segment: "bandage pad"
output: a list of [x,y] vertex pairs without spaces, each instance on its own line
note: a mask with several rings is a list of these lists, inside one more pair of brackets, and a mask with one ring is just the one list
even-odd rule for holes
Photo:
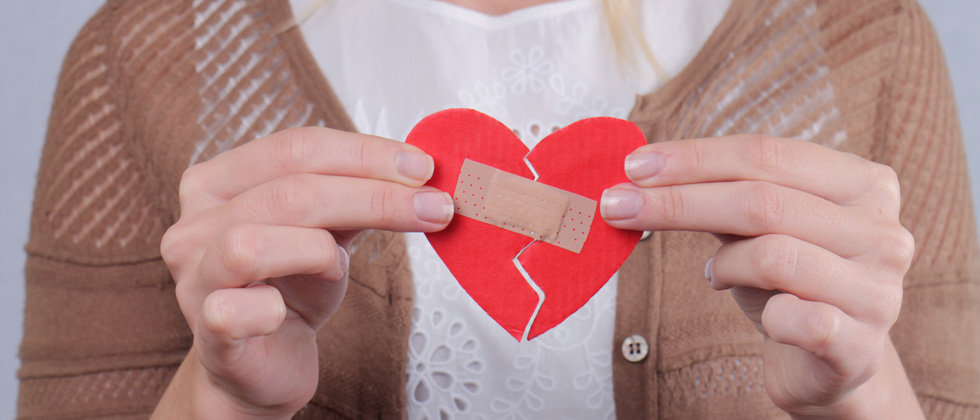
[[467,159],[463,162],[453,197],[456,214],[496,226],[576,253],[580,253],[589,233],[597,204],[595,200],[503,171],[481,163]]

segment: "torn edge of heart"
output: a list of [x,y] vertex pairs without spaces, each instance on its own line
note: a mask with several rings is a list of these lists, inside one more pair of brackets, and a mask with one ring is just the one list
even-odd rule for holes
[[544,292],[533,280],[523,267],[519,260],[522,253],[535,243],[533,241],[525,246],[512,260],[519,272],[536,294],[538,298],[538,302],[525,327],[520,340],[522,342],[528,341],[529,334],[532,327],[544,302],[545,298]]
[[511,259],[517,269],[538,297],[538,302],[525,328],[520,341],[526,341],[546,297],[543,291],[529,275],[518,258],[535,242],[545,242],[575,253],[580,253],[588,236],[595,214],[597,202],[586,197],[548,185],[536,182],[538,175],[533,166],[525,157],[524,161],[534,176],[534,181],[469,159],[464,160],[453,196],[456,214],[527,236],[534,239]]

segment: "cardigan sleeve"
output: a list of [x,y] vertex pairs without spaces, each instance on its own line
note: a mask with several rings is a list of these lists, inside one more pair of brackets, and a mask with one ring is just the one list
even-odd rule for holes
[[113,38],[114,29],[126,23],[116,22],[117,7],[112,3],[102,7],[79,32],[68,53],[59,77],[36,186],[25,270],[26,288],[24,334],[20,349],[18,419],[104,418],[123,419],[148,417],[191,343],[191,335],[175,301],[173,282],[159,255],[159,241],[171,219],[148,190],[139,159],[128,137],[120,91],[123,87],[112,64],[119,61],[119,44],[126,40]]
[[964,147],[949,76],[937,37],[923,10],[913,1],[907,1],[904,10],[904,27],[900,29],[899,49],[890,84],[882,156],[883,162],[893,167],[899,175],[902,194],[901,223],[915,235],[916,251],[911,268],[906,277],[902,312],[891,334],[914,388],[928,418],[980,418],[980,329],[980,276],[977,238]]

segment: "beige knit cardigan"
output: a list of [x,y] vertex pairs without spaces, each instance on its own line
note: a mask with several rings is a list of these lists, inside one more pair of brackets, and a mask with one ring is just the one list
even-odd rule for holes
[[[26,268],[27,295],[18,406],[20,418],[147,418],[193,340],[176,302],[173,282],[158,253],[162,233],[178,219],[177,184],[186,167],[249,140],[292,126],[322,125],[349,130],[354,128],[294,27],[287,0],[109,0],[83,28],[67,55],[56,94],[37,184]],[[891,334],[926,413],[933,418],[980,418],[980,262],[961,136],[946,68],[936,37],[921,8],[911,0],[820,1],[812,0],[736,1],[693,62],[662,89],[638,99],[630,117],[652,142],[735,133],[758,133],[798,138],[845,150],[894,167],[902,182],[902,222],[914,235],[918,248],[906,279],[903,311]],[[639,246],[621,272],[613,348],[629,335],[641,334],[652,344],[649,356],[635,364],[613,353],[614,389],[618,417],[653,419],[785,418],[766,397],[761,374],[761,338],[726,293],[710,291],[702,275],[704,263],[719,244],[708,234],[660,231]],[[341,309],[318,336],[321,350],[319,391],[297,418],[403,418],[412,290],[402,237],[377,231],[365,236],[354,254],[350,288]]]

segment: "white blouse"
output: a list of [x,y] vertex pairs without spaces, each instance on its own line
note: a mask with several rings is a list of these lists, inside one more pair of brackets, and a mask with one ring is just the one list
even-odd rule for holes
[[[330,0],[299,26],[316,60],[359,131],[403,141],[417,121],[436,111],[457,107],[473,108],[502,121],[531,149],[546,135],[579,119],[597,116],[627,117],[637,95],[652,91],[665,82],[644,59],[634,62],[617,55],[600,0],[567,0],[528,7],[497,17],[435,0]],[[409,419],[498,418],[615,418],[611,368],[617,280],[614,276],[587,304],[557,327],[529,342],[518,342],[502,329],[464,292],[422,234],[407,234],[415,296],[406,387]],[[667,74],[677,74],[696,54],[729,7],[731,0],[638,0],[646,40]],[[289,0],[297,17],[308,11],[314,0]]]

